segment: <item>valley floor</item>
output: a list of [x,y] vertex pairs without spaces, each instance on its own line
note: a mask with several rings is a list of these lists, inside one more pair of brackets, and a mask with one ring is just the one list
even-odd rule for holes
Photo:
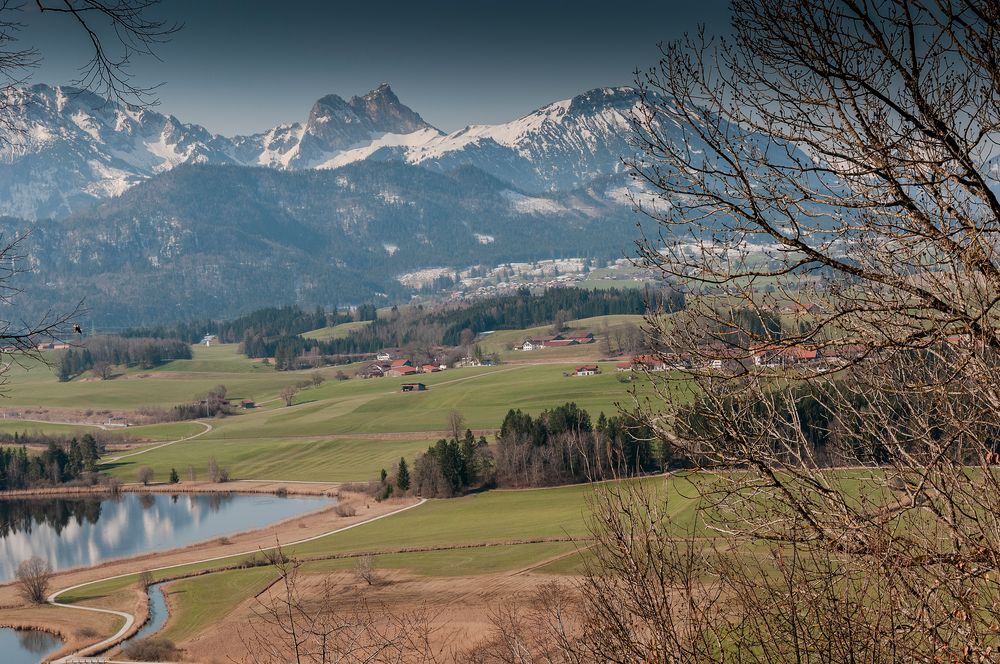
[[[185,661],[210,662],[246,661],[246,628],[278,575],[274,568],[249,564],[249,558],[277,545],[301,563],[302,585],[308,601],[316,601],[322,579],[334,585],[337,607],[391,605],[395,613],[421,611],[433,617],[435,647],[457,651],[471,645],[488,631],[491,613],[502,603],[524,599],[549,582],[565,585],[582,569],[579,551],[588,547],[587,500],[593,486],[488,492],[447,500],[392,499],[379,503],[347,485],[376,478],[382,469],[392,470],[401,457],[409,461],[447,432],[449,414],[458,411],[476,435],[493,435],[509,408],[520,408],[533,414],[572,401],[594,414],[613,413],[642,394],[643,386],[616,372],[614,361],[601,362],[600,376],[574,376],[575,366],[598,358],[595,347],[519,353],[501,366],[449,370],[420,376],[427,392],[401,393],[402,378],[335,380],[340,367],[319,370],[326,381],[300,390],[289,407],[277,396],[283,385],[300,383],[314,372],[278,372],[236,355],[234,347],[195,348],[195,359],[175,362],[141,377],[86,383],[55,383],[44,367],[14,378],[15,409],[24,417],[0,421],[0,431],[82,433],[93,427],[34,421],[23,412],[42,409],[50,413],[83,412],[88,406],[112,411],[137,409],[154,402],[166,407],[193,398],[199,391],[224,383],[233,397],[254,399],[259,407],[231,417],[126,429],[129,445],[108,451],[101,468],[133,489],[170,492],[236,491],[338,494],[357,511],[354,516],[339,516],[334,507],[271,527],[183,548],[56,574],[51,585],[60,603],[126,612],[140,624],[146,616],[146,597],[138,585],[140,573],[148,571],[153,581],[164,581],[171,616],[160,634],[180,646]],[[69,640],[62,655],[121,631],[123,618],[65,607],[27,607],[9,584],[0,588],[0,624],[49,626]],[[358,560],[370,554],[381,582],[370,586],[354,573]],[[210,460],[227,469],[236,481],[213,485],[205,480]],[[130,486],[141,466],[151,467],[155,477],[150,487]],[[692,504],[676,496],[676,516],[682,517]],[[179,484],[164,483],[172,468],[182,476]],[[98,637],[81,637],[80,627],[89,627]]]

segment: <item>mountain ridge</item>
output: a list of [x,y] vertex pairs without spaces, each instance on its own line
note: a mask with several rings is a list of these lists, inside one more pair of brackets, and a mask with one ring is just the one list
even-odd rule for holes
[[284,170],[330,169],[360,160],[401,161],[444,172],[469,164],[528,192],[559,191],[584,186],[590,180],[621,171],[620,158],[630,150],[627,142],[629,115],[638,98],[634,88],[598,88],[570,99],[554,102],[508,123],[468,126],[449,135],[428,124],[418,113],[401,102],[387,83],[347,100],[333,93],[316,100],[304,121],[279,125],[255,135],[227,137],[155,110],[115,107],[96,95],[68,87],[38,84],[8,91],[6,100],[12,111],[10,128],[0,131],[0,213],[30,219],[67,217],[106,198],[119,195],[139,182],[183,164],[262,166]]

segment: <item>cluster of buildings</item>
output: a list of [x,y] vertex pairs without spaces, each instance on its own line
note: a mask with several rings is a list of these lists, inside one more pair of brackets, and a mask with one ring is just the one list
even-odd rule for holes
[[374,362],[365,367],[361,374],[363,378],[386,377],[399,377],[412,376],[417,374],[438,372],[447,369],[447,364],[426,363],[428,364],[415,365],[411,360],[403,358],[383,359],[384,354],[380,353]]
[[564,335],[544,335],[528,337],[515,349],[525,351],[531,351],[546,348],[562,347],[595,343],[595,338],[593,333],[584,331],[578,332],[568,333]]

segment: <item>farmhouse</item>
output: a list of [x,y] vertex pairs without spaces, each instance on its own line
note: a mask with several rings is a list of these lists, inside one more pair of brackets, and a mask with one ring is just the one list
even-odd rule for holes
[[400,355],[400,348],[387,348],[380,351],[376,354],[376,360],[387,362],[397,359]]
[[391,367],[390,361],[381,361],[370,364],[362,370],[361,375],[364,378],[370,378],[383,377],[387,374]]
[[760,366],[781,366],[813,362],[818,359],[819,354],[816,348],[796,345],[792,346],[785,346],[778,344],[763,344],[752,347],[751,351],[755,365]]
[[566,335],[566,339],[571,340],[578,344],[586,344],[593,343],[595,340],[593,333],[589,332],[576,332]]
[[591,376],[596,375],[600,373],[600,369],[598,365],[583,365],[578,367],[575,372],[575,375],[580,376]]
[[662,358],[656,355],[642,355],[634,356],[631,361],[632,368],[648,371],[666,371],[668,368],[667,362]]
[[421,366],[423,373],[427,373],[438,372],[441,370],[439,365],[433,364],[425,364]]
[[405,383],[401,385],[401,392],[425,391],[427,388],[425,384],[417,382],[419,383]]
[[394,366],[387,371],[386,376],[392,377],[407,376],[417,374],[418,372],[417,367],[406,365]]

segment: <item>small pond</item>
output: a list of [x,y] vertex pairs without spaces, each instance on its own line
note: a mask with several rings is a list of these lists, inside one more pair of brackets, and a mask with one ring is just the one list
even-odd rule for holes
[[103,496],[15,499],[0,500],[0,583],[11,580],[20,562],[33,556],[39,556],[49,561],[55,569],[94,565],[108,559],[170,549],[251,529],[261,528],[332,504],[332,499],[320,497],[281,497],[264,494],[145,494],[128,493],[117,496]]
[[44,631],[32,630],[16,630],[3,627],[0,631],[0,651],[4,664],[37,664],[47,656],[60,648],[63,643],[61,639]]

